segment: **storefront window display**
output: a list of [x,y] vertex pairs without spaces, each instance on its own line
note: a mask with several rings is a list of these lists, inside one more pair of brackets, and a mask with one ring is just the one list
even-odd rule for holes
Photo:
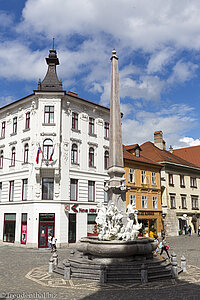
[[88,214],[87,219],[87,236],[96,236],[98,235],[96,221],[95,222],[97,215],[95,214]]
[[4,214],[4,232],[3,241],[5,242],[9,242],[14,243],[15,241],[15,232],[16,218],[16,214]]
[[149,236],[149,233],[152,232],[155,234],[157,234],[157,219],[138,219],[139,223],[140,223],[144,224],[142,225],[143,233],[145,236]]

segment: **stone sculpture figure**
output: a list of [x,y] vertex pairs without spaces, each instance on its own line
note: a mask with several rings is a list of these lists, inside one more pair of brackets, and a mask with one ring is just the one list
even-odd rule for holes
[[118,209],[113,203],[111,203],[107,210],[102,204],[99,207],[98,216],[97,214],[96,222],[98,226],[99,238],[101,240],[132,240],[138,237],[139,230],[140,230],[142,226],[143,225],[138,223],[137,215],[138,211],[134,208],[134,206],[130,204],[128,205],[126,210],[127,222],[126,226],[124,226],[122,221],[123,217],[123,216]]

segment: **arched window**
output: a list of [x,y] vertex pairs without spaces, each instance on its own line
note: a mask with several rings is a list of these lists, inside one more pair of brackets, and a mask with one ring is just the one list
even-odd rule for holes
[[94,167],[94,148],[90,147],[89,150],[89,167]]
[[1,150],[0,153],[0,168],[3,168],[3,150]]
[[75,163],[74,164],[78,163],[78,146],[76,144],[72,144],[71,153],[71,163]]
[[24,163],[28,163],[28,158],[29,148],[28,144],[25,144],[24,149]]
[[109,159],[109,152],[107,151],[105,151],[104,156],[104,168],[107,169],[108,169]]
[[12,148],[11,159],[11,166],[15,166],[15,163],[16,151],[15,147]]
[[45,159],[49,160],[53,150],[53,143],[51,139],[46,139],[45,141],[44,139],[43,146],[43,153],[44,159]]

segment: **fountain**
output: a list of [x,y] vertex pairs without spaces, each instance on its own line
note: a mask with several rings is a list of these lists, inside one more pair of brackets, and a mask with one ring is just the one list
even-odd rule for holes
[[106,208],[102,203],[98,207],[98,214],[96,220],[99,233],[98,238],[82,238],[77,244],[77,248],[68,259],[63,261],[64,269],[64,278],[67,279],[73,278],[98,280],[102,283],[116,281],[124,282],[131,281],[140,281],[145,282],[153,278],[165,277],[169,278],[171,275],[171,269],[165,260],[153,258],[153,253],[157,246],[152,238],[138,237],[138,233],[142,225],[138,223],[137,214],[137,210],[130,203],[126,208],[126,195],[127,189],[125,185],[123,160],[120,102],[119,87],[118,60],[115,49],[113,50],[111,60],[111,87],[110,110],[110,150],[108,174],[110,178],[105,188],[108,193],[108,204]]

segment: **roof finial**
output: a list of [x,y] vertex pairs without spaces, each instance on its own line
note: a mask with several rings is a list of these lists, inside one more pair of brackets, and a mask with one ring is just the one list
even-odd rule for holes
[[54,50],[54,42],[55,38],[53,36],[53,46],[52,50]]

